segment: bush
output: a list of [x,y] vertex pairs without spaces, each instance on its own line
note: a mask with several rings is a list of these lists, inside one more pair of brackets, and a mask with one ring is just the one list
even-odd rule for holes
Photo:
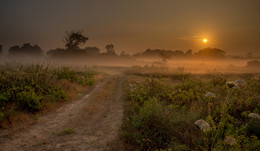
[[91,72],[77,72],[67,67],[55,68],[49,68],[48,66],[38,65],[30,65],[8,64],[0,65],[0,110],[1,114],[0,121],[8,118],[9,114],[9,110],[14,110],[34,112],[40,111],[43,107],[47,107],[49,103],[68,99],[67,88],[69,87],[68,85],[64,86],[60,79],[66,79],[70,81],[68,84],[71,84],[71,82],[77,82],[78,85],[90,85],[94,84],[94,77],[95,73]]
[[[259,114],[260,110],[259,96],[260,90],[260,84],[259,79],[253,79],[248,76],[245,80],[247,84],[231,88],[226,85],[226,75],[211,75],[206,81],[196,80],[189,78],[183,78],[183,82],[179,84],[166,83],[161,80],[154,78],[141,83],[130,84],[129,97],[129,104],[126,108],[124,123],[122,128],[125,141],[137,150],[143,150],[170,149],[175,150],[179,149],[188,150],[260,150],[259,129],[259,119],[252,120],[248,118],[248,113],[254,113]],[[204,119],[209,124],[210,128],[207,132],[202,131],[192,123],[200,119]],[[213,92],[215,96],[211,97],[204,96],[208,92]],[[231,145],[227,138],[234,141]],[[236,75],[236,76],[244,77],[244,75]],[[234,75],[227,75],[231,77]]]
[[64,67],[60,68],[61,69],[55,71],[56,75],[57,75],[58,79],[66,79],[72,82],[76,82],[84,85],[93,85],[95,82],[94,78],[92,77],[94,77],[94,73],[78,72],[73,71],[73,70],[68,67]]
[[34,91],[30,91],[28,92],[24,91],[17,94],[17,100],[21,109],[26,110],[32,112],[36,112],[40,110],[41,108],[41,97],[37,96],[37,95]]
[[139,149],[144,150],[152,150],[156,148],[161,149],[165,149],[173,144],[173,141],[176,139],[172,136],[174,132],[170,116],[168,114],[165,110],[164,106],[156,100],[149,100],[144,103],[144,105],[139,108],[136,114],[131,117],[131,119],[129,119],[125,125],[124,132],[124,137],[132,144]]

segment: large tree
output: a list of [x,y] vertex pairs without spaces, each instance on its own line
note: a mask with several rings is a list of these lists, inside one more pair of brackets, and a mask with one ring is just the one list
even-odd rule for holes
[[72,49],[79,48],[79,46],[85,44],[88,39],[88,37],[84,36],[84,35],[82,31],[77,31],[74,30],[70,31],[66,31],[66,34],[64,38],[65,45],[68,49]]

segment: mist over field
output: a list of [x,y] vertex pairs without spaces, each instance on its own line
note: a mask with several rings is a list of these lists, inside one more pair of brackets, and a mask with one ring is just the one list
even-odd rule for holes
[[142,0],[123,1],[119,0],[100,0],[94,1],[72,0],[47,0],[43,1],[27,0],[1,0],[0,6],[0,151],[62,151],[66,150],[81,151],[256,151],[260,150],[260,8],[260,0]]
[[259,73],[260,69],[259,62],[260,59],[256,57],[252,58],[244,57],[239,58],[231,57],[216,58],[214,57],[202,57],[184,56],[178,57],[165,58],[160,54],[152,56],[134,56],[126,55],[128,56],[112,55],[114,56],[90,55],[83,56],[81,55],[67,56],[56,58],[49,56],[43,55],[37,57],[25,54],[20,56],[19,55],[14,57],[10,56],[2,57],[0,61],[1,64],[11,63],[36,64],[42,64],[54,66],[62,66],[64,65],[74,67],[126,67],[126,68],[135,66],[164,68],[169,71],[172,70],[177,69],[192,73],[247,73]]

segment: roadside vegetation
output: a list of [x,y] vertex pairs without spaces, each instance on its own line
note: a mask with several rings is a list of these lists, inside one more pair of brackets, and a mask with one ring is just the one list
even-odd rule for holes
[[0,127],[7,127],[15,121],[11,120],[16,116],[24,113],[27,114],[36,113],[40,111],[48,109],[52,104],[59,102],[66,101],[73,98],[86,89],[86,87],[95,83],[94,77],[96,73],[92,71],[76,71],[68,67],[60,67],[58,68],[35,64],[31,65],[13,64],[6,64],[4,65],[0,65]]
[[171,72],[158,73],[159,69],[151,69],[149,73],[148,68],[134,67],[127,72],[130,74],[128,81],[128,99],[125,106],[125,115],[122,127],[122,137],[128,150],[202,150],[206,151],[211,150],[243,150],[253,151],[260,150],[260,115],[260,75],[252,74],[204,74],[198,75],[186,73],[181,70],[170,73]]

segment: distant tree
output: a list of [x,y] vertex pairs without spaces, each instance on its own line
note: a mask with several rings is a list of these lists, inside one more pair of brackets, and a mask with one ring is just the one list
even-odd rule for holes
[[114,48],[114,45],[112,44],[107,44],[109,45],[105,45],[107,46],[105,47],[107,51],[107,54],[112,55],[116,55]]
[[249,52],[245,55],[249,58],[251,58],[253,55],[253,53],[251,52]]
[[191,56],[192,54],[192,50],[190,49],[188,49],[185,54],[187,56]]
[[127,56],[127,53],[124,51],[123,50],[120,54],[120,56]]
[[147,49],[146,48],[145,52],[142,53],[142,55],[147,56],[154,56],[161,57],[162,53],[163,50],[159,49],[149,49],[151,48]]
[[1,44],[0,47],[0,56],[3,52],[3,48]]
[[96,47],[87,47],[84,49],[87,54],[90,55],[99,55],[100,53],[100,49]]
[[199,50],[199,52],[195,54],[196,56],[203,57],[210,57],[221,58],[225,57],[225,53],[226,53],[225,51],[217,48],[213,48],[207,47],[209,48],[205,48],[201,50]]
[[128,52],[123,51],[120,53],[120,57],[125,57],[126,59],[126,57],[130,58],[130,54],[126,53]]
[[156,49],[152,49],[148,48],[150,49],[146,49],[146,51],[141,54],[138,54],[138,56],[156,57],[161,57],[167,59],[169,59],[175,56],[176,57],[180,57],[184,56],[184,52],[181,50],[172,51],[172,50]]
[[183,56],[184,54],[185,53],[181,50],[177,50],[173,52],[173,55],[178,56]]
[[260,68],[260,61],[256,60],[252,60],[247,62],[247,66],[245,67],[254,68]]
[[69,49],[55,48],[57,49],[49,50],[46,54],[49,56],[53,58],[67,58],[74,59],[83,58],[87,56],[88,55],[86,51],[83,49]]
[[55,48],[57,49],[49,50],[46,54],[48,55],[46,56],[53,57],[64,57],[66,55],[67,51],[65,49],[59,48]]
[[79,46],[85,44],[88,39],[88,37],[84,36],[82,32],[83,31],[66,31],[66,34],[64,38],[65,45],[68,49],[72,49],[79,48]]
[[40,47],[37,45],[32,46],[30,43],[24,43],[21,47],[17,46],[13,46],[9,48],[9,55],[25,55],[34,56],[38,56],[42,55],[42,51]]

